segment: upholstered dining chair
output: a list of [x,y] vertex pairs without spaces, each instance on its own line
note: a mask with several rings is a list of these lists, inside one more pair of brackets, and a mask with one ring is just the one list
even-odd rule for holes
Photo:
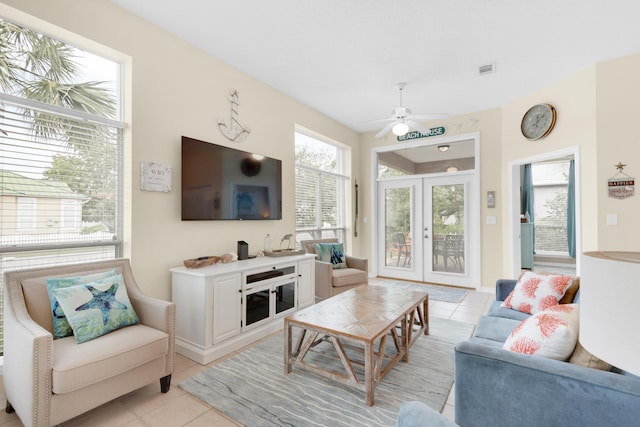
[[[368,284],[368,261],[367,259],[346,255],[346,268],[334,268],[331,263],[318,260],[315,261],[315,282],[316,296],[320,298],[328,298],[344,291],[363,284]],[[317,243],[338,243],[338,238],[325,238],[327,239],[305,240],[300,242],[303,249],[308,253],[317,254],[314,245]]]

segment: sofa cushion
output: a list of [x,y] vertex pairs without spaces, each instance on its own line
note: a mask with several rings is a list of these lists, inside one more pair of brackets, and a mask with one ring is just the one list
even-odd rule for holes
[[475,337],[494,341],[500,343],[501,346],[514,329],[522,322],[514,319],[487,316],[483,316],[478,323],[474,336]]
[[333,270],[332,279],[332,286],[337,287],[347,286],[351,285],[367,283],[368,276],[366,271],[356,269],[352,268],[345,268],[343,269],[337,269]]
[[106,271],[87,275],[66,277],[46,278],[46,284],[51,308],[53,333],[54,339],[67,337],[73,335],[73,331],[60,305],[53,292],[54,289],[64,288],[88,283],[108,277],[116,275],[115,269],[111,269]]
[[78,343],[83,343],[110,332],[140,322],[129,299],[123,276],[119,274],[92,282],[64,288],[52,289],[52,293],[58,301],[72,329]]
[[317,258],[320,261],[331,263],[334,269],[338,269],[347,268],[347,266],[344,251],[344,247],[342,243],[315,243],[314,247]]
[[503,342],[492,340],[487,338],[483,338],[474,336],[468,339],[468,341],[475,343],[484,345],[499,349],[502,349],[503,343]]
[[169,341],[167,333],[139,324],[121,329],[82,344],[78,344],[73,337],[69,337],[53,341],[52,382],[53,393],[60,394],[75,391],[104,380],[144,364],[157,358],[167,356]]
[[567,290],[577,278],[572,276],[564,275],[559,275],[539,274],[528,271],[524,271],[521,275],[514,289],[505,300],[502,304],[503,307],[510,308],[526,313],[533,314],[546,309],[552,306],[557,305]]
[[507,318],[520,321],[524,320],[530,316],[530,314],[524,313],[519,311],[504,307],[502,307],[502,301],[493,301],[487,313],[487,316]]
[[562,361],[569,359],[577,343],[579,323],[579,305],[575,304],[555,305],[546,310],[538,312],[520,323],[512,332],[504,343],[503,348],[507,350],[519,353],[541,356]]

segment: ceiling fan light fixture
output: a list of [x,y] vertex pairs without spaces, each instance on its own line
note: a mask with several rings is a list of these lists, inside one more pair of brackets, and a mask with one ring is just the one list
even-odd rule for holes
[[395,135],[399,136],[403,136],[407,134],[409,130],[409,126],[403,121],[397,123],[393,126],[392,131]]
[[443,144],[445,145],[441,145],[437,146],[438,150],[441,152],[445,152],[449,150],[449,145],[447,144]]

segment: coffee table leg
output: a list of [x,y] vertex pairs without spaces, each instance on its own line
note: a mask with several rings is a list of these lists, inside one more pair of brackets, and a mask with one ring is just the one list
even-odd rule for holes
[[285,320],[284,333],[284,366],[285,372],[286,374],[291,373],[292,369],[291,363],[292,339],[291,333],[292,331],[292,326],[289,322]]
[[374,380],[374,347],[372,342],[365,342],[364,351],[365,349],[365,367],[364,365],[365,373],[365,403],[369,406],[374,406],[374,388],[373,384]]
[[423,321],[425,328],[424,335],[429,335],[429,298],[427,294],[425,301],[424,299],[423,308]]
[[409,362],[409,348],[411,341],[411,331],[413,327],[409,322],[406,315],[404,315],[401,322],[401,330],[403,350],[404,354],[402,358],[403,362]]

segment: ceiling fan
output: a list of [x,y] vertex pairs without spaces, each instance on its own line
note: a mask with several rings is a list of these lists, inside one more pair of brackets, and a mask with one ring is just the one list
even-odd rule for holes
[[429,134],[429,130],[417,121],[424,120],[450,117],[448,114],[412,114],[411,109],[407,108],[402,105],[402,92],[407,83],[399,83],[395,85],[398,88],[400,96],[400,106],[395,107],[391,116],[386,119],[376,120],[376,122],[389,122],[382,130],[375,135],[376,138],[380,138],[387,134],[390,130],[397,136],[402,136],[408,133],[410,128],[423,134]]

